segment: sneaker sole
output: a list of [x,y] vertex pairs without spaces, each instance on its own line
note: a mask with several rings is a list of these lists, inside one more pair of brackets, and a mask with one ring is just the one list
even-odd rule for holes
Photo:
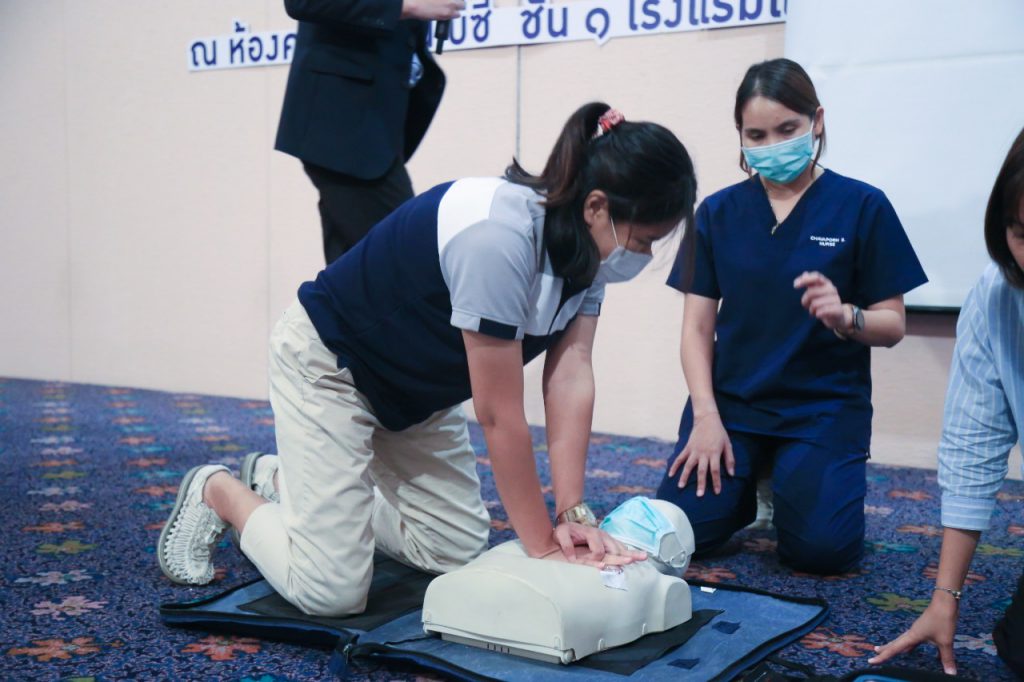
[[[266,454],[262,452],[252,452],[245,456],[240,467],[239,478],[246,487],[251,490],[253,489],[253,478],[255,473],[255,469],[258,459]],[[232,527],[230,531],[232,539],[235,545],[240,548],[240,535],[237,529]]]
[[157,556],[160,567],[165,576],[175,583],[185,585],[192,585],[193,583],[180,579],[171,572],[165,560],[165,546],[171,530],[180,512],[187,495],[188,490],[195,476],[205,465],[200,465],[192,468],[185,475],[179,487],[175,504],[160,534],[157,547]]

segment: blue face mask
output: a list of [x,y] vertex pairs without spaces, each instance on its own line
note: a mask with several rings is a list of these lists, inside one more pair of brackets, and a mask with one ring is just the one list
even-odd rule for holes
[[[671,566],[674,561],[686,559],[677,553],[673,556],[662,556],[662,540],[666,535],[676,532],[676,528],[665,515],[655,508],[647,498],[637,496],[628,500],[611,512],[600,524],[600,528],[617,539],[626,544],[645,551],[652,557],[658,558]],[[678,547],[680,543],[673,543],[673,547]]]
[[791,183],[806,169],[812,158],[814,149],[813,142],[813,125],[810,131],[801,136],[772,145],[755,147],[741,147],[745,159],[749,166],[767,180],[781,184]]

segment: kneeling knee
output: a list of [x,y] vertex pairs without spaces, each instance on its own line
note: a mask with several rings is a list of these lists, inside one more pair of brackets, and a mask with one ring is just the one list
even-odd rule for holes
[[423,568],[432,572],[445,573],[464,566],[482,554],[488,547],[488,538],[486,534],[467,535],[455,543],[436,547],[424,548],[422,555]]
[[468,563],[479,556],[488,549],[488,538],[486,535],[481,538],[477,538],[478,541],[468,546],[456,557],[456,561],[463,564]]
[[445,573],[460,567],[470,562],[487,550],[490,531],[490,518],[484,510],[480,515],[464,517],[460,525],[446,528],[444,534],[411,529],[406,538],[406,551],[415,565],[430,572]]
[[859,564],[863,556],[863,535],[845,538],[832,536],[821,535],[784,540],[780,537],[779,548],[780,558],[794,569],[805,572],[826,575],[833,575],[849,572]]
[[304,586],[293,591],[288,600],[306,615],[325,617],[337,617],[361,613],[365,610],[368,592],[368,581],[337,581],[330,584]]

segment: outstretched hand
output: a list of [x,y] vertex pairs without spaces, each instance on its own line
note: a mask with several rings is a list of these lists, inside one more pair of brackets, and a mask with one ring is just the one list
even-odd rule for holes
[[938,655],[945,673],[955,675],[957,671],[953,649],[953,643],[956,627],[958,608],[957,603],[950,598],[951,606],[942,595],[936,595],[928,607],[906,632],[885,645],[875,647],[876,655],[867,662],[873,665],[880,664],[897,655],[911,651],[924,642],[930,643],[938,647]]

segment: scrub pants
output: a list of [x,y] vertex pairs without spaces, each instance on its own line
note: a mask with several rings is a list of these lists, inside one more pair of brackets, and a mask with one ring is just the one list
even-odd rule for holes
[[[867,453],[848,447],[832,447],[827,444],[827,435],[819,440],[810,441],[734,431],[728,431],[735,459],[735,476],[729,476],[722,465],[722,492],[715,495],[709,479],[703,498],[696,497],[696,470],[683,489],[677,488],[681,471],[674,477],[664,476],[656,496],[683,508],[693,526],[698,554],[722,545],[737,531],[755,520],[757,475],[766,465],[772,465],[772,484],[774,508],[773,522],[777,530],[779,559],[798,570],[823,574],[844,573],[855,567],[862,557],[865,527],[864,510]],[[668,462],[669,467],[685,446],[692,429],[692,413],[689,408],[684,411],[679,440]]]
[[279,461],[278,488],[281,503],[262,504],[250,515],[241,538],[241,548],[280,595],[308,615],[335,616],[363,612],[372,576],[375,549],[411,566],[433,573],[444,573],[465,564],[486,549],[490,528],[489,516],[481,498],[475,455],[469,440],[466,419],[459,405],[436,413],[425,421],[397,433],[381,427],[365,397],[355,388],[349,369],[337,367],[337,357],[324,346],[302,305],[296,301],[277,324],[271,338],[270,399],[274,414]]

